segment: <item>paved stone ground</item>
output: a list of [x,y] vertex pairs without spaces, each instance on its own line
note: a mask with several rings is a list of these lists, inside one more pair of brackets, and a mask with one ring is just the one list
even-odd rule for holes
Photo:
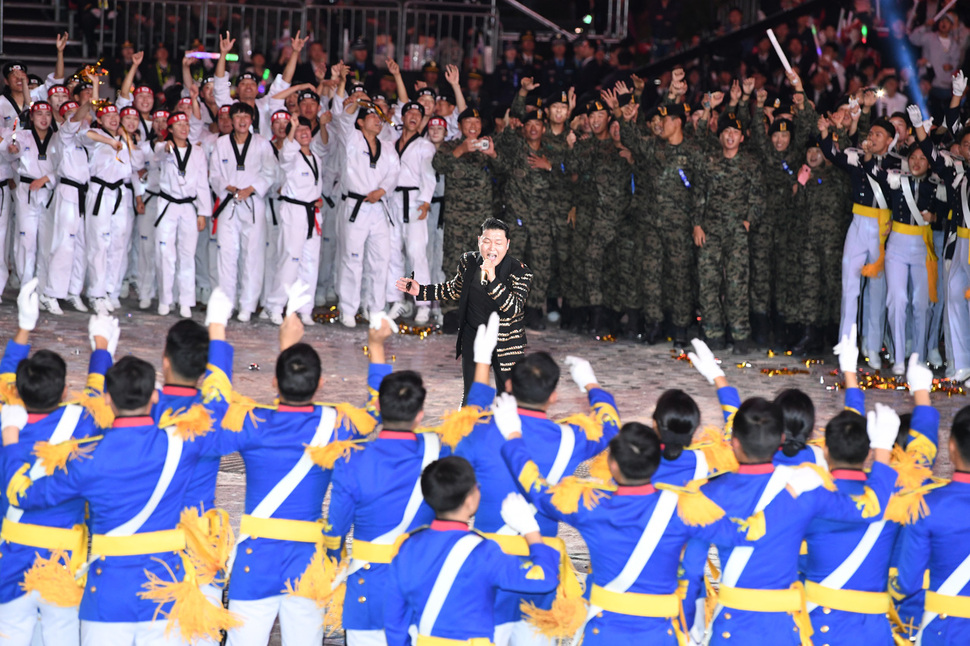
[[[653,347],[627,342],[602,342],[556,330],[529,333],[529,350],[547,350],[560,362],[569,353],[590,360],[601,384],[614,395],[623,421],[649,421],[656,398],[667,388],[682,388],[695,398],[702,412],[702,424],[721,424],[721,415],[714,389],[685,361],[678,361],[668,344]],[[790,357],[770,357],[764,352],[736,358],[724,352],[722,364],[730,382],[739,388],[742,397],[759,396],[770,398],[785,388],[801,388],[815,400],[819,428],[843,408],[843,393],[831,388],[838,380],[829,373],[838,366],[831,355],[815,357],[823,362],[808,365]],[[436,423],[443,413],[459,406],[462,386],[459,363],[454,358],[455,336],[431,335],[423,339],[410,335],[401,335],[389,340],[387,352],[396,367],[418,370],[423,376],[429,393],[426,406],[428,424]],[[321,354],[325,384],[317,400],[360,404],[366,396],[366,328],[348,330],[337,324],[323,324],[308,328],[305,338]],[[254,323],[230,323],[228,336],[235,349],[235,387],[243,394],[267,402],[274,398],[271,381],[278,348],[276,327],[262,320]],[[69,365],[69,387],[75,391],[83,386],[88,356],[87,315],[69,311],[60,318],[43,313],[32,339],[35,348],[44,347],[62,353]],[[122,336],[117,357],[131,352],[151,362],[159,369],[166,330],[176,319],[138,311],[133,301],[125,301],[120,315]],[[244,501],[244,467],[237,455],[224,459],[216,501],[230,512],[237,529]],[[967,396],[935,393],[932,402],[941,410],[941,439],[937,473],[946,476],[952,470],[946,450],[947,430],[956,411],[970,403]],[[585,409],[586,399],[564,371],[557,403],[549,413],[555,418]],[[905,412],[913,406],[906,391],[871,390],[867,394],[869,408],[878,400]],[[9,290],[0,309],[0,328],[9,337],[16,326],[15,297]],[[575,532],[562,527],[575,562],[581,569],[588,562],[585,545]],[[762,369],[807,370],[808,374],[762,374]],[[198,310],[194,317],[201,321],[204,315]],[[276,633],[270,644],[278,644]],[[333,643],[343,643],[341,635]]]

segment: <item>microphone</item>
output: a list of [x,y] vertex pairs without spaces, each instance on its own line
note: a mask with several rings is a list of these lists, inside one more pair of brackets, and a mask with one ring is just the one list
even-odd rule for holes
[[485,287],[488,283],[488,276],[487,272],[483,269],[481,272],[481,285]]

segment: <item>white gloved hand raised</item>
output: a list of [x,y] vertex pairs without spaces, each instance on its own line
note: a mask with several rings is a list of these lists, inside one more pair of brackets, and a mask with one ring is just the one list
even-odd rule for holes
[[387,321],[389,325],[390,329],[393,334],[397,334],[399,331],[399,327],[389,315],[388,313],[382,310],[372,310],[369,319],[369,327],[375,330],[380,330],[383,321]]
[[287,294],[286,315],[297,313],[300,309],[313,302],[313,297],[310,293],[310,286],[298,278],[287,289]]
[[518,409],[517,402],[514,396],[508,393],[501,393],[496,399],[492,408],[493,417],[497,427],[503,438],[508,439],[511,434],[516,433],[521,433],[521,419],[518,414],[517,409]]
[[716,378],[725,376],[725,374],[718,364],[713,353],[705,343],[699,339],[696,338],[691,341],[694,351],[687,354],[694,368],[713,385]]
[[89,338],[92,351],[96,350],[95,337],[101,337],[107,340],[109,353],[113,356],[120,336],[120,324],[118,319],[109,315],[95,314],[90,317],[89,322]]
[[538,533],[540,530],[537,522],[535,519],[535,512],[524,497],[520,493],[514,492],[509,494],[503,501],[501,507],[501,517],[505,524],[519,534],[524,535],[534,532]]
[[20,329],[30,331],[34,331],[39,315],[39,297],[37,293],[37,287],[40,280],[35,277],[22,286],[17,299],[18,313],[18,324]]
[[479,325],[473,346],[474,350],[473,356],[475,364],[491,364],[493,353],[498,342],[499,324],[499,316],[497,312],[492,312],[489,317],[487,325]]
[[899,415],[891,408],[881,403],[876,403],[875,410],[867,413],[867,432],[869,437],[871,449],[882,449],[891,451],[897,438],[900,425]]
[[922,113],[920,107],[914,104],[908,106],[906,110],[910,120],[911,124],[914,129],[921,127],[923,122]]
[[933,383],[933,372],[920,361],[917,353],[913,353],[910,357],[908,364],[906,376],[909,387],[911,396],[918,391],[931,391]]
[[958,70],[957,74],[954,75],[951,81],[952,92],[954,96],[961,97],[966,91],[968,78],[964,74],[962,70]]
[[857,343],[857,325],[853,324],[848,335],[843,335],[839,343],[833,347],[833,353],[838,356],[840,370],[844,373],[854,373],[857,369],[859,351]]
[[566,365],[569,366],[570,376],[582,392],[587,392],[589,385],[599,383],[589,362],[582,358],[570,355],[565,358]]
[[28,414],[23,406],[9,404],[0,409],[0,428],[4,429],[12,427],[15,427],[19,430],[23,429],[28,421]]
[[226,326],[231,315],[233,307],[232,299],[220,287],[216,287],[212,291],[208,301],[205,322],[206,328],[211,324],[216,324]]

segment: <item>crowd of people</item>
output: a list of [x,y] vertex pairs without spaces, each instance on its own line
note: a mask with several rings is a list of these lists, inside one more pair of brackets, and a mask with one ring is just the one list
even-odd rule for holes
[[[423,424],[427,392],[421,374],[389,365],[384,346],[397,327],[385,311],[372,316],[366,333],[370,360],[362,406],[317,403],[322,359],[304,337],[298,312],[313,299],[312,288],[298,279],[288,291],[273,380],[274,404],[262,405],[233,391],[233,349],[226,336],[234,300],[217,286],[208,299],[205,325],[185,318],[169,328],[162,352],[162,385],[151,363],[130,353],[113,362],[122,345],[118,318],[95,313],[87,327],[92,349],[84,392],[66,398],[67,364],[57,353],[29,345],[41,313],[37,277],[18,293],[17,330],[0,359],[2,524],[0,547],[0,630],[9,644],[111,645],[202,644],[265,646],[278,619],[283,644],[320,646],[327,631],[343,630],[348,646],[552,645],[563,638],[586,644],[809,644],[904,643],[963,645],[970,630],[970,524],[970,406],[956,413],[948,437],[953,480],[934,477],[941,417],[930,401],[934,374],[913,353],[906,375],[915,408],[901,415],[879,402],[868,412],[858,373],[859,353],[854,326],[835,348],[845,385],[845,407],[817,437],[813,400],[799,389],[742,401],[705,342],[692,340],[691,364],[716,389],[724,424],[701,427],[699,405],[682,389],[659,392],[648,424],[622,421],[614,399],[586,359],[564,357],[571,380],[588,395],[589,409],[554,422],[547,413],[557,400],[561,365],[544,351],[525,355],[513,365],[503,393],[488,384],[501,335],[498,312],[477,328],[472,348],[475,370],[467,404],[431,429]],[[245,506],[237,536],[215,496],[220,457],[235,453],[245,462]],[[588,547],[590,567],[583,576],[574,569],[558,524],[575,527]]]

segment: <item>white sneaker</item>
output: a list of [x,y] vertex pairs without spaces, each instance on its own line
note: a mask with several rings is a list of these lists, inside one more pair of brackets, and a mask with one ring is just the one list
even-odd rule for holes
[[240,310],[237,315],[237,320],[241,322],[250,322],[252,313],[248,311],[244,311]]
[[418,308],[414,320],[414,322],[419,325],[424,325],[428,323],[430,318],[430,309],[426,307],[421,307],[423,308]]
[[157,312],[160,316],[166,316],[170,313],[171,309],[169,305],[159,304]]
[[274,311],[269,313],[269,318],[270,322],[280,327],[283,323],[283,315],[279,312]]
[[880,370],[882,366],[881,358],[878,352],[867,352],[867,362],[870,367],[874,370]]
[[929,350],[927,354],[927,360],[930,365],[935,369],[940,369],[943,365],[943,359],[938,349],[934,348]]
[[180,317],[185,318],[192,318],[192,311],[190,306],[185,305],[181,305],[179,311]]
[[344,326],[351,329],[356,327],[356,319],[354,314],[349,314],[341,312],[339,316],[339,322]]
[[117,310],[121,308],[121,304],[119,298],[112,297],[108,300],[112,311]]
[[391,305],[387,315],[393,320],[400,318],[403,314],[406,308],[404,301],[397,301]]
[[87,312],[88,308],[83,302],[79,295],[69,295],[67,301],[70,305],[80,312]]
[[139,308],[143,310],[151,308],[152,300],[150,299],[144,298],[146,299],[140,299],[139,302]]
[[964,368],[956,371],[952,379],[955,382],[963,382],[970,379],[970,368]]
[[105,310],[109,313],[114,311],[114,307],[113,307],[110,299],[106,296],[98,299],[102,304]]
[[905,375],[906,369],[906,365],[903,363],[898,363],[893,365],[892,370],[893,375],[897,376],[901,376]]
[[299,318],[303,323],[305,327],[313,326],[317,323],[312,319],[312,314],[308,313],[299,313]]
[[63,315],[63,312],[56,298],[48,297],[41,294],[38,299],[40,308],[45,310],[54,315]]
[[96,314],[104,316],[108,315],[110,312],[108,300],[105,298],[101,297],[92,299],[91,304]]
[[261,319],[266,320],[270,318],[268,310],[265,308],[263,308],[258,315],[258,318]]

